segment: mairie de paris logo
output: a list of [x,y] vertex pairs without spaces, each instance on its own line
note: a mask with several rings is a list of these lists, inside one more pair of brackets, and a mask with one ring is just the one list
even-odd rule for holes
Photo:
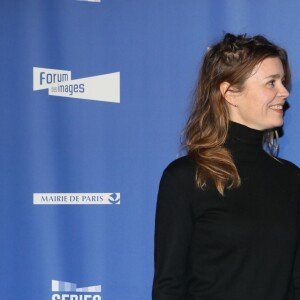
[[54,69],[35,67],[33,67],[33,91],[44,90],[44,89],[48,90],[48,95],[53,96],[91,100],[120,103],[120,72],[117,72],[94,76],[76,79],[72,79],[71,71],[67,70]]
[[113,193],[33,193],[33,204],[36,205],[121,205],[121,193],[115,193],[117,192]]
[[84,2],[88,2],[99,3],[102,1],[100,0],[77,0],[75,1]]
[[101,295],[101,285],[90,286],[82,287],[77,287],[77,283],[66,282],[64,281],[52,280],[52,300],[102,300]]

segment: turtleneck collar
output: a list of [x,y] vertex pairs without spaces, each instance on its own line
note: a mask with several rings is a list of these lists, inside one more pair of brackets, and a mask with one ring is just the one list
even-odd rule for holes
[[230,121],[229,125],[228,136],[225,145],[225,147],[229,149],[232,154],[235,161],[239,161],[243,160],[252,161],[256,159],[260,153],[264,152],[262,144],[263,139],[264,131],[253,129],[241,124],[234,122]]
[[262,131],[250,128],[244,125],[231,121],[230,120],[228,135],[229,139],[233,138],[234,139],[243,143],[252,144],[256,144],[260,146],[262,146],[262,142],[264,133],[264,131]]

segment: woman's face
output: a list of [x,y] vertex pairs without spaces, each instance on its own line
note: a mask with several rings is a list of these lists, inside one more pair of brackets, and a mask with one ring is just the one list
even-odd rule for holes
[[289,93],[283,84],[285,75],[282,64],[279,58],[275,57],[271,57],[264,60],[254,68],[252,75],[245,81],[244,88],[241,92],[232,94],[229,102],[234,105],[229,105],[230,116],[231,120],[242,124],[254,129],[261,130],[269,129],[282,126],[283,122],[283,106]]

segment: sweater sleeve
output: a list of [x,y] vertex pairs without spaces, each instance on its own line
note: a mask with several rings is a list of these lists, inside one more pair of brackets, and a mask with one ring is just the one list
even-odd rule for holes
[[187,276],[186,272],[188,261],[188,256],[191,240],[193,228],[193,224],[191,208],[191,200],[184,188],[184,176],[176,177],[172,169],[171,173],[168,169],[163,173],[160,183],[157,202],[155,226],[155,270],[152,294],[152,300],[185,300]]
[[296,255],[294,270],[294,277],[295,295],[295,300],[300,300],[300,246],[298,242],[298,247]]
[[297,178],[297,182],[296,187],[297,185],[296,199],[298,199],[298,223],[299,237],[298,244],[295,261],[294,268],[294,278],[295,296],[295,300],[300,300],[300,170],[298,167]]

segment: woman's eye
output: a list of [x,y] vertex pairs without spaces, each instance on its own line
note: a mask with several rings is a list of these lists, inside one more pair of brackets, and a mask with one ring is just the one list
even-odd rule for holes
[[271,80],[273,81],[268,82],[268,85],[273,86],[275,85],[275,80]]

